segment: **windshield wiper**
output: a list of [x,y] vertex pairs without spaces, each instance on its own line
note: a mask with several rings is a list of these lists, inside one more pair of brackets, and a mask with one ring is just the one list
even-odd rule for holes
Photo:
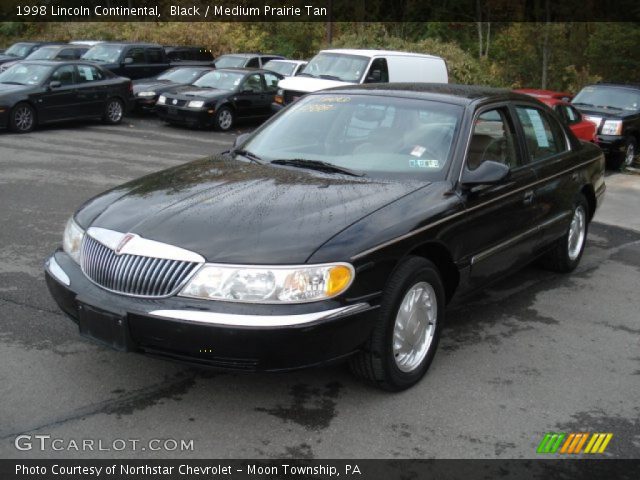
[[233,155],[239,155],[244,157],[257,164],[263,165],[264,164],[260,156],[257,155],[247,150],[243,149],[233,149],[228,152],[232,154]]
[[300,73],[296,76],[307,76],[312,78],[316,78],[315,75],[309,73],[303,72],[301,73]]
[[325,79],[339,81],[343,81],[340,77],[333,75],[326,74],[322,74],[321,73],[320,78]]
[[327,162],[315,160],[303,159],[277,159],[270,162],[271,164],[291,166],[302,168],[307,168],[322,171],[328,173],[340,173],[358,177],[366,176],[363,172],[359,172]]
[[574,105],[580,105],[589,107],[593,107],[594,105],[592,104],[580,102],[570,102]]
[[20,85],[26,85],[23,83],[12,81],[3,81],[5,82],[0,82],[1,83],[5,84]]

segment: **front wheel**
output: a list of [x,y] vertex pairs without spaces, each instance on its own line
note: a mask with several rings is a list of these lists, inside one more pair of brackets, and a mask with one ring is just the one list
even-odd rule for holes
[[624,162],[624,167],[628,167],[632,165],[635,159],[637,152],[637,141],[633,138],[629,138],[626,143]]
[[232,110],[228,107],[221,107],[216,113],[215,119],[214,126],[217,130],[224,131],[229,131],[232,127],[235,121],[234,114]]
[[111,98],[106,102],[103,116],[103,120],[105,123],[114,125],[120,123],[124,115],[124,105],[122,101],[118,98]]
[[27,103],[18,103],[11,111],[9,121],[10,128],[13,132],[22,133],[27,133],[33,130],[36,124],[36,114],[34,108]]
[[444,288],[439,272],[433,263],[421,257],[409,257],[399,266],[391,277],[384,291],[377,323],[364,349],[350,360],[350,367],[354,374],[371,382],[381,388],[392,391],[399,391],[413,386],[424,376],[434,358],[444,318],[445,304]]
[[565,235],[558,240],[550,251],[545,254],[541,259],[542,266],[550,270],[562,273],[567,273],[573,271],[578,265],[583,253],[586,241],[588,226],[588,205],[584,195],[579,195],[574,205],[572,213],[570,225]]

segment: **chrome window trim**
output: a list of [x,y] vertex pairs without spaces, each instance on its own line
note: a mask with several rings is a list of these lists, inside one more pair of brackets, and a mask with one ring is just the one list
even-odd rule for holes
[[395,238],[389,240],[369,249],[363,251],[351,257],[352,262],[383,248],[421,233],[441,224],[465,214],[471,212],[507,197],[521,192],[539,184],[543,183],[592,163],[595,159],[590,159],[557,173],[536,181],[512,191],[499,196],[468,209],[466,208],[459,212],[431,223],[422,227]]
[[168,244],[144,238],[134,233],[124,233],[100,227],[90,227],[86,230],[86,234],[115,252],[117,251],[120,244],[127,235],[131,236],[130,240],[126,242],[117,254],[127,254],[139,256],[199,263],[203,263],[207,260],[202,256],[194,252]]
[[161,319],[176,320],[186,323],[225,326],[264,328],[287,327],[311,324],[326,320],[334,320],[350,314],[354,314],[378,308],[367,303],[357,303],[357,304],[345,306],[329,310],[302,314],[286,315],[248,315],[221,313],[197,310],[157,310],[149,311],[148,314]]

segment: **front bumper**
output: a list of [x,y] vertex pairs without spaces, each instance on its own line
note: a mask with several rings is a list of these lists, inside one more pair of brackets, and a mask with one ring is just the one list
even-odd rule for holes
[[134,108],[142,110],[153,110],[155,105],[157,101],[158,96],[152,97],[142,97],[134,96]]
[[79,325],[80,333],[118,350],[139,352],[185,362],[234,370],[257,371],[273,371],[297,369],[331,362],[351,355],[363,345],[371,333],[376,317],[377,306],[362,302],[347,304],[332,300],[307,304],[285,305],[255,305],[199,300],[177,297],[158,299],[135,298],[108,292],[86,279],[79,266],[64,252],[58,250],[47,261],[45,271],[47,286],[57,305]]
[[611,135],[596,135],[596,142],[599,147],[603,150],[604,154],[608,157],[621,155],[625,156],[626,140],[625,136]]
[[180,107],[168,105],[163,105],[155,104],[155,111],[160,118],[171,123],[176,123],[193,126],[205,126],[209,127],[214,124],[215,114],[215,109],[212,107],[194,108]]
[[10,108],[7,106],[0,106],[0,129],[4,129],[8,127],[9,120],[9,116]]

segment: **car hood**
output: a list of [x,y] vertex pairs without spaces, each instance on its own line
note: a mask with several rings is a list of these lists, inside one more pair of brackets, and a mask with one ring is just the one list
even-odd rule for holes
[[174,98],[186,99],[190,100],[195,98],[206,99],[213,99],[227,96],[231,93],[230,91],[210,88],[203,88],[191,85],[180,87],[168,91],[167,94]]
[[11,94],[32,89],[34,85],[20,85],[8,84],[0,83],[0,95]]
[[18,57],[7,55],[0,54],[0,62],[5,63],[3,62],[14,61],[18,61],[22,59],[22,57]]
[[428,184],[423,181],[396,181],[328,174],[310,170],[248,163],[220,156],[200,160],[141,178],[110,191],[88,202],[76,214],[77,221],[84,228],[93,226],[137,234],[143,237],[181,247],[201,254],[210,262],[254,264],[288,264],[303,263],[325,242],[358,220]]
[[605,118],[624,118],[640,114],[639,112],[634,110],[620,110],[613,108],[607,108],[589,107],[581,105],[572,105],[576,108],[584,115],[588,115]]
[[278,87],[287,90],[303,92],[309,93],[334,87],[351,85],[354,83],[317,78],[302,76],[296,76],[292,77],[286,77],[278,83]]

